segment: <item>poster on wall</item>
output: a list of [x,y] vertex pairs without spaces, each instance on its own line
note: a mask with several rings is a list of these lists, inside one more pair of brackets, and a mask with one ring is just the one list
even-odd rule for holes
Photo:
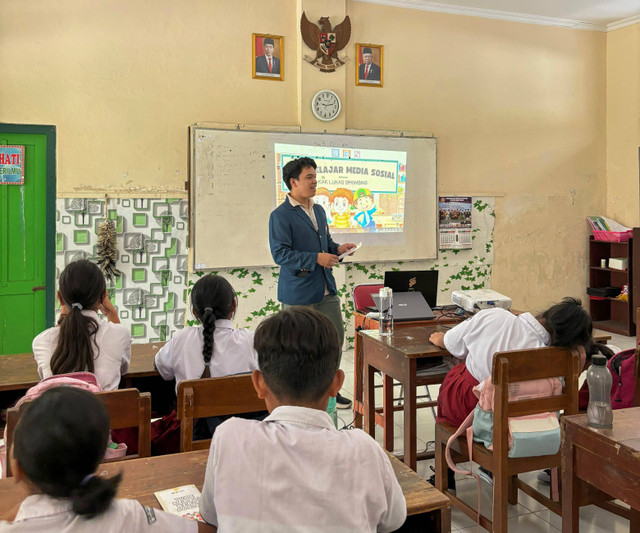
[[0,185],[20,185],[24,184],[24,146],[10,145],[0,146]]
[[472,202],[472,197],[439,197],[439,249],[468,249],[472,248],[472,220],[471,216]]

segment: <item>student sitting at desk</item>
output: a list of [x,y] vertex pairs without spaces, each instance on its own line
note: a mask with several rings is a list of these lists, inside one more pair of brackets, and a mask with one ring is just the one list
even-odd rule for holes
[[[121,324],[117,312],[108,297],[104,275],[98,266],[87,260],[79,260],[69,264],[60,275],[58,297],[61,307],[61,318],[58,326],[43,331],[33,340],[32,348],[41,379],[56,375],[82,371],[87,371],[95,374],[102,389],[106,391],[118,389],[121,376],[128,371],[131,351],[131,337],[129,329]],[[98,310],[106,317],[108,321],[101,320],[98,316]]]
[[404,523],[407,505],[387,455],[372,438],[360,430],[338,431],[326,411],[329,397],[336,395],[344,380],[344,373],[339,369],[340,345],[335,327],[325,315],[305,307],[293,307],[262,322],[254,335],[260,370],[253,372],[253,383],[259,397],[264,399],[270,414],[264,421],[246,420],[233,418],[220,425],[213,437],[207,465],[200,507],[200,512],[205,521],[225,531],[259,531],[263,532],[300,531],[383,532],[395,530]]
[[[237,301],[234,289],[226,279],[209,273],[195,283],[191,293],[191,301],[193,314],[202,325],[195,327],[188,326],[176,332],[171,340],[164,345],[156,354],[155,363],[157,370],[165,380],[176,379],[176,392],[179,381],[211,377],[219,377],[250,372],[258,368],[257,355],[253,347],[254,333],[247,329],[235,329],[230,320],[236,312]],[[220,422],[220,417],[212,417],[206,427],[204,423],[197,423],[195,428],[196,438],[210,438],[215,428]]]
[[[216,531],[209,526],[146,507],[134,500],[114,498],[121,479],[121,474],[110,478],[94,475],[105,453],[109,432],[109,417],[103,403],[90,392],[71,387],[58,387],[46,391],[29,405],[16,427],[12,449],[9,453],[16,482],[23,485],[29,495],[11,515],[0,518],[0,533],[24,532],[117,533],[128,531],[159,533]],[[5,522],[1,518],[7,518],[13,522]]]
[[567,348],[582,347],[586,349],[592,346],[592,321],[590,315],[582,306],[580,300],[566,296],[561,302],[552,306],[541,314],[535,317],[529,313],[515,315],[509,311],[498,308],[482,310],[471,318],[444,333],[438,332],[431,335],[430,341],[447,350],[452,355],[465,361],[454,367],[446,376],[440,388],[438,402],[437,422],[448,422],[458,427],[474,409],[479,400],[473,389],[491,376],[493,357],[496,352],[552,346]]

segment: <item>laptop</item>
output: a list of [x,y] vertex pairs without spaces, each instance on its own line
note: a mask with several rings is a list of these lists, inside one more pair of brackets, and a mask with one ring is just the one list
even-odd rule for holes
[[395,297],[396,293],[419,291],[424,297],[429,306],[433,308],[437,306],[438,270],[428,270],[426,271],[387,271],[384,275],[384,286],[392,289]]
[[[407,292],[393,293],[393,321],[400,321],[425,320],[436,318],[430,307],[424,298],[421,292],[416,291],[414,292]],[[380,299],[377,294],[371,294],[372,298],[377,309],[379,309]]]

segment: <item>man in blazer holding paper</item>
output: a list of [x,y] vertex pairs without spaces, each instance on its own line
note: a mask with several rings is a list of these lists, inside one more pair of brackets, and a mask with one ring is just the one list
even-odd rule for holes
[[[324,209],[313,201],[316,191],[316,163],[312,158],[302,157],[288,162],[282,169],[283,180],[290,191],[284,202],[271,213],[269,221],[269,240],[272,257],[281,268],[278,283],[278,299],[284,308],[295,305],[303,305],[311,307],[323,313],[332,321],[338,333],[341,349],[343,344],[344,328],[340,303],[332,270],[339,262],[338,256],[356,247],[354,243],[336,244],[331,237]],[[338,397],[338,407],[350,406],[350,400]]]

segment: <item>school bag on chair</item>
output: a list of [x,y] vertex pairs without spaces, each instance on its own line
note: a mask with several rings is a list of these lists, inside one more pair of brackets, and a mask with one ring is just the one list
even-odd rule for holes
[[[19,406],[38,397],[49,389],[62,386],[69,386],[82,389],[94,393],[101,392],[102,390],[95,375],[89,372],[76,372],[51,376],[43,380],[29,389],[24,396],[16,402],[15,407]],[[114,444],[109,438],[109,443],[105,455],[105,460],[117,459],[125,456],[127,451],[127,446],[124,444]],[[4,443],[0,448],[0,465],[2,468],[2,478],[6,478],[6,447]]]
[[[471,470],[473,441],[478,442],[493,450],[493,426],[495,387],[490,377],[481,386],[474,387],[474,391],[479,397],[478,404],[447,442],[445,456],[448,465],[454,472],[474,477],[480,482],[478,475]],[[561,442],[561,434],[558,413],[552,412],[508,418],[509,434],[509,458],[530,457],[553,455],[558,452]],[[522,400],[544,398],[562,394],[563,384],[561,378],[546,378],[509,384],[508,402]],[[453,461],[451,455],[451,447],[455,440],[466,432],[470,467],[468,471],[459,469]],[[557,482],[557,469],[553,469],[552,476],[552,498],[557,500],[558,493]],[[579,353],[581,368],[583,368],[586,355],[584,348],[580,347],[575,349]],[[480,486],[478,486],[478,498],[480,498]],[[478,499],[478,514],[480,508]]]

